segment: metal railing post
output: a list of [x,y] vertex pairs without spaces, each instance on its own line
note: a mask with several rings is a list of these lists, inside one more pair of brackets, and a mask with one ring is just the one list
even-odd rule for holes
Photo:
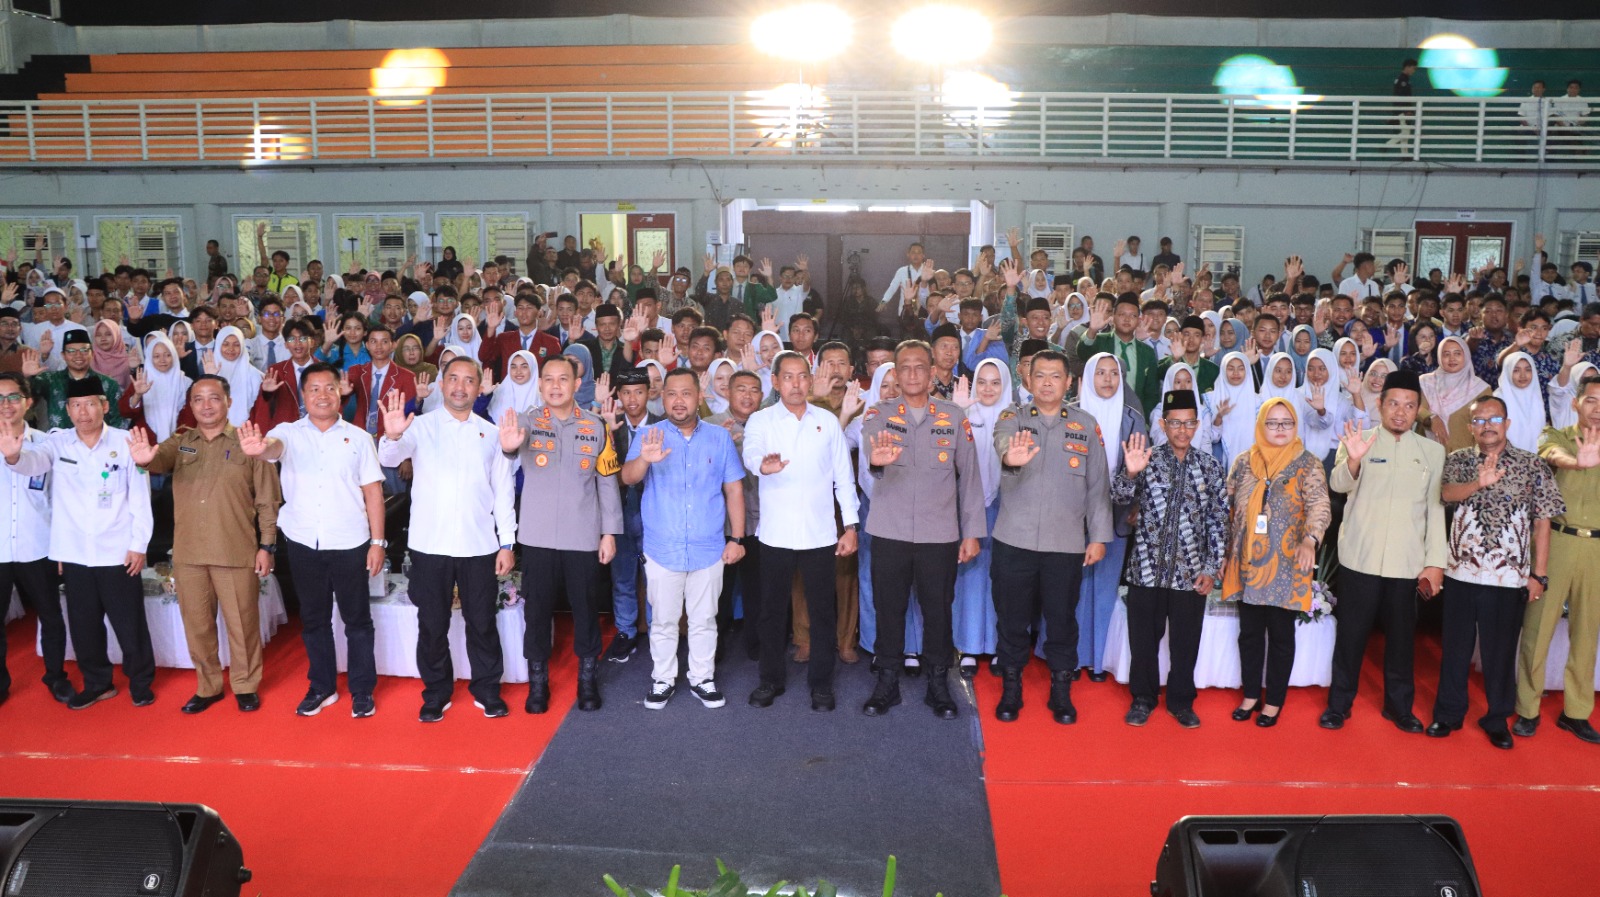
[[1105,95],[1102,99],[1101,140],[1102,144],[1101,153],[1102,158],[1109,156],[1110,135],[1111,127],[1110,104],[1110,95]]
[[726,98],[727,120],[727,135],[728,153],[730,157],[735,155],[736,138],[735,117],[735,96],[730,92]]
[[922,156],[922,98],[919,93],[914,99],[913,113],[914,117],[914,128],[913,132],[914,146],[914,155]]
[[494,144],[495,136],[493,102],[493,96],[486,96],[484,104],[485,140],[486,155],[491,158],[495,156],[495,148]]
[[547,93],[545,96],[545,117],[546,151],[547,156],[554,156],[553,145],[553,132],[554,128],[553,107],[552,97]]
[[1477,131],[1479,138],[1476,143],[1474,160],[1479,162],[1483,160],[1485,142],[1488,138],[1487,131],[1487,112],[1488,100],[1480,99],[1478,103],[1478,116]]
[[1048,107],[1047,95],[1041,94],[1039,98],[1039,121],[1038,125],[1039,147],[1039,156],[1044,158],[1048,153],[1047,121]]
[[1351,105],[1351,117],[1350,140],[1348,156],[1350,161],[1355,162],[1358,157],[1358,139],[1360,131],[1360,99],[1354,99]]
[[859,102],[859,92],[852,92],[851,97],[851,155],[860,156],[860,137],[862,125]]
[[311,155],[312,160],[320,159],[319,131],[318,122],[318,106],[316,98],[309,101],[309,112]]
[[373,99],[369,97],[366,104],[367,112],[367,120],[369,151],[369,158],[377,158],[376,145],[376,126],[375,115],[376,105]]
[[86,161],[93,161],[93,143],[91,133],[88,106],[87,102],[80,105],[83,136],[84,157]]
[[142,100],[138,106],[139,118],[140,144],[141,153],[140,157],[142,161],[149,161],[148,131],[146,109],[146,105]]
[[36,105],[30,102],[25,105],[25,117],[28,157],[31,162],[37,160],[38,156],[35,134],[35,113]]
[[615,155],[614,145],[613,106],[613,95],[608,93],[605,98],[605,123],[606,127],[605,148],[607,157]]
[[1234,155],[1234,147],[1235,127],[1236,107],[1232,99],[1224,100],[1227,112],[1226,121],[1225,158],[1232,159]]
[[206,158],[206,145],[203,106],[201,101],[197,100],[194,103],[195,125],[195,131],[197,143],[198,158],[203,162]]
[[673,95],[669,93],[666,97],[666,123],[667,155],[670,157],[675,155],[675,112]]

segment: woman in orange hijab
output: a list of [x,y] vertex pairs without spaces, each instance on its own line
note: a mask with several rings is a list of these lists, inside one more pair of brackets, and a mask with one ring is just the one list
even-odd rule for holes
[[[1259,710],[1258,727],[1275,725],[1285,697],[1294,660],[1296,614],[1310,611],[1316,550],[1330,519],[1330,499],[1321,461],[1305,450],[1298,434],[1298,421],[1294,405],[1279,397],[1266,401],[1258,412],[1253,447],[1236,458],[1226,484],[1231,506],[1230,547],[1223,575],[1223,600],[1239,601],[1239,639],[1243,700],[1232,718],[1244,722]],[[1263,665],[1267,692],[1262,696]]]

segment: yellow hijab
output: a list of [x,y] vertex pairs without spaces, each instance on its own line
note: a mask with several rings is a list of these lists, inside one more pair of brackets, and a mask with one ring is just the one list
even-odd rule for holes
[[[1254,524],[1263,511],[1269,483],[1281,474],[1286,467],[1304,452],[1303,443],[1298,434],[1298,416],[1292,403],[1281,397],[1267,400],[1258,411],[1254,443],[1248,453],[1248,463],[1255,480],[1251,494],[1244,499],[1244,514],[1240,519],[1250,528],[1245,539],[1245,557],[1231,556],[1225,566],[1223,588],[1224,595],[1233,595],[1242,591],[1243,562],[1248,561],[1251,568],[1273,551],[1268,534],[1256,532]],[[1279,405],[1287,409],[1296,422],[1295,438],[1283,446],[1272,446],[1266,439],[1266,421],[1270,410]],[[1270,564],[1274,575],[1277,564]],[[1270,573],[1264,581],[1273,578]]]

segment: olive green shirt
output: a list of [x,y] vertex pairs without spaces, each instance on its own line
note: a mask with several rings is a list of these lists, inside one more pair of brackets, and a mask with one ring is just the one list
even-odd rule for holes
[[[1588,529],[1600,529],[1600,467],[1583,470],[1554,468],[1551,464],[1555,479],[1566,507],[1565,513],[1552,518],[1552,524]],[[1553,451],[1559,449],[1574,457],[1578,454],[1577,425],[1561,429],[1546,428],[1541,436],[1538,452],[1539,457],[1548,461]]]

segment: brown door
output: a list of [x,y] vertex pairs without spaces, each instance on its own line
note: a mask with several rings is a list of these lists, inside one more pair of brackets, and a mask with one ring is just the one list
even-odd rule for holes
[[670,213],[654,214],[629,213],[626,217],[626,222],[630,261],[641,266],[648,271],[656,251],[665,252],[666,260],[658,273],[659,286],[668,282],[676,266],[674,257],[675,215]]
[[1446,277],[1459,272],[1471,278],[1472,273],[1490,262],[1496,267],[1506,267],[1512,254],[1512,224],[1504,222],[1451,221],[1417,221],[1415,225],[1416,244],[1412,267],[1413,277],[1424,278],[1432,268],[1440,268]]

